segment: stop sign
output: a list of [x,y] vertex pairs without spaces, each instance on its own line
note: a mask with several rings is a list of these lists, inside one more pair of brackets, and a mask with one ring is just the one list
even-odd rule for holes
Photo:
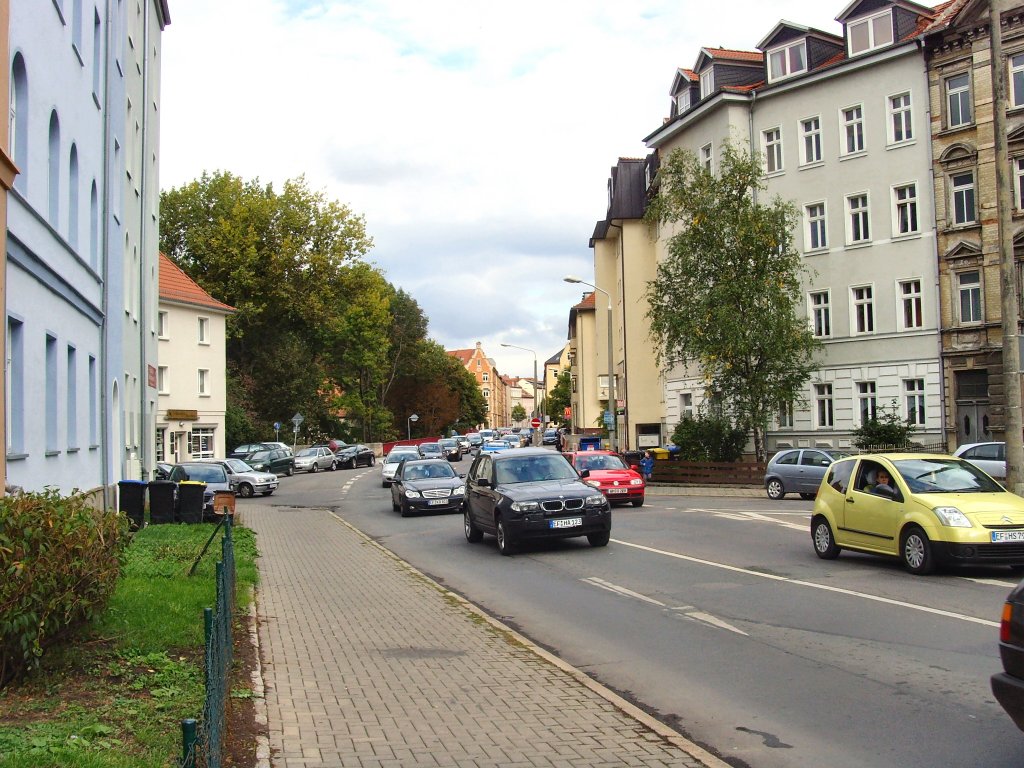
[[539,428],[541,424],[541,422],[540,418],[536,417],[534,417],[530,422],[532,427],[535,428]]

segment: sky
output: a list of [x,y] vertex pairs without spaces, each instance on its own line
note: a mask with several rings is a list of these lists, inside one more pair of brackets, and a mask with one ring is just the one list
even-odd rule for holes
[[[569,311],[588,288],[562,281],[567,274],[594,282],[590,238],[596,222],[606,217],[606,183],[619,157],[645,157],[644,137],[660,126],[670,109],[669,90],[677,67],[692,68],[702,46],[753,50],[781,19],[839,34],[836,18],[849,0],[521,0],[515,3],[443,0],[168,0],[171,21],[162,35],[160,182],[164,191],[218,170],[281,187],[285,180],[304,175],[309,185],[363,217],[374,246],[367,259],[416,300],[429,318],[429,336],[449,349],[470,348],[480,341],[503,375],[533,377],[535,352],[538,367],[565,345]],[[502,342],[534,351],[501,347]]]

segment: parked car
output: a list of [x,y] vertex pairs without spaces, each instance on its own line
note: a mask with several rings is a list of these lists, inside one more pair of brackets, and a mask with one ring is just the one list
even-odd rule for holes
[[426,442],[420,444],[418,447],[419,453],[421,458],[444,458],[443,450],[438,442]]
[[450,461],[461,461],[463,456],[462,450],[457,440],[453,438],[442,438],[438,442],[446,459]]
[[243,460],[230,458],[225,460],[211,459],[200,459],[196,461],[218,464],[226,469],[231,490],[243,498],[251,498],[257,493],[264,496],[269,496],[277,489],[279,482],[277,476],[271,473],[256,471]]
[[228,454],[228,458],[243,458],[257,451],[270,450],[277,447],[268,443],[257,443],[243,444],[238,446]]
[[337,469],[339,463],[334,453],[325,446],[320,445],[303,449],[294,454],[294,470],[315,473],[322,469],[332,471]]
[[542,445],[556,445],[558,442],[558,429],[547,429],[543,432],[542,439]]
[[390,487],[397,469],[402,461],[413,459],[419,459],[419,452],[415,446],[394,446],[390,452],[385,456],[382,462],[381,476],[382,480],[382,487]]
[[999,648],[1003,671],[991,677],[991,688],[997,700],[1019,729],[1024,730],[1024,582],[1020,582],[1008,596],[1002,611],[999,640]]
[[953,456],[965,459],[981,469],[994,478],[1001,480],[1006,480],[1006,457],[1005,442],[968,443],[959,447],[954,451]]
[[375,455],[373,450],[367,446],[362,444],[352,444],[340,449],[335,454],[339,466],[346,468],[353,469],[359,466],[365,466],[369,467],[375,465]]
[[845,548],[862,552],[899,557],[909,572],[924,575],[943,565],[974,564],[1024,566],[1024,499],[1003,489],[996,481],[968,461],[954,457],[930,454],[896,453],[892,454],[869,454],[837,460],[829,467],[818,492],[811,521],[812,544],[821,559],[834,559]]
[[464,476],[457,474],[448,461],[443,459],[409,459],[399,463],[391,485],[392,507],[394,511],[400,511],[404,518],[415,512],[440,511],[456,512],[462,509],[465,496],[465,485]]
[[846,452],[822,449],[790,449],[777,452],[768,463],[764,479],[764,484],[768,497],[774,500],[782,500],[787,493],[799,493],[804,500],[813,499],[829,466],[836,459],[851,455]]
[[186,481],[201,482],[206,484],[203,501],[203,520],[214,519],[214,508],[213,503],[215,493],[219,491],[232,491],[228,475],[226,469],[219,464],[196,460],[173,465],[168,479],[176,483]]
[[289,449],[271,449],[269,450],[260,450],[243,457],[244,461],[255,470],[279,475],[291,476],[294,472],[294,457]]
[[598,489],[612,502],[630,503],[636,507],[643,506],[645,498],[645,482],[642,475],[628,465],[620,455],[610,451],[595,451],[571,452],[563,453],[587,484]]
[[169,480],[170,472],[173,467],[173,465],[167,462],[157,461],[154,470],[154,480]]
[[600,547],[608,544],[611,528],[611,507],[606,497],[584,482],[564,457],[545,448],[525,448],[501,453],[482,453],[477,456],[467,476],[464,518],[464,533],[470,544],[481,541],[485,532],[496,536],[500,554],[511,555],[524,540],[586,536],[591,546]]

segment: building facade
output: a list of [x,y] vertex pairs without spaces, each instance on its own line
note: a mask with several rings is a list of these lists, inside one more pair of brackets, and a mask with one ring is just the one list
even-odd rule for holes
[[602,383],[604,388],[604,397],[607,401],[607,325],[603,317],[598,321],[598,315],[605,315],[605,311],[597,312],[594,292],[584,293],[580,302],[570,308],[568,324],[567,358],[571,377],[571,418],[567,420],[572,433],[593,433],[602,431],[603,406],[601,401]]
[[511,420],[510,414],[511,408],[508,389],[493,359],[487,357],[482,348],[482,343],[478,341],[473,349],[448,350],[448,354],[458,359],[477,381],[484,399],[487,410],[486,423],[480,426],[490,428],[508,425]]

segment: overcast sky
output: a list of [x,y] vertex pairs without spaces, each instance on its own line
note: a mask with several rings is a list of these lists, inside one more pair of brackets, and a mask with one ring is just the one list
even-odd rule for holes
[[782,19],[839,33],[838,16],[848,0],[556,0],[507,2],[436,0],[169,0],[171,23],[163,34],[160,179],[163,190],[185,184],[207,171],[223,170],[280,187],[283,181],[304,174],[309,184],[363,216],[375,245],[368,258],[418,301],[430,319],[430,336],[449,349],[472,347],[479,340],[504,375],[533,376],[533,355],[499,346],[503,342],[535,350],[539,365],[563,347],[570,309],[586,288],[561,280],[570,273],[594,282],[589,236],[606,211],[606,181],[618,157],[644,157],[643,138],[659,126],[670,107],[668,92],[677,67],[692,67],[702,46],[752,49]]

